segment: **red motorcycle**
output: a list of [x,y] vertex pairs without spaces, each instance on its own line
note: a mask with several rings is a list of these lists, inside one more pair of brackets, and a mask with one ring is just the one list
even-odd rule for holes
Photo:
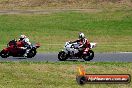
[[37,48],[41,47],[40,46],[39,44],[32,44],[26,47],[26,49],[24,49],[18,48],[24,46],[24,43],[20,41],[13,40],[11,41],[7,44],[7,47],[3,49],[0,53],[0,55],[2,58],[6,58],[10,56],[17,57],[24,57],[24,53],[25,54],[27,49],[30,51],[28,52],[26,57],[29,58],[31,58],[35,56],[37,52],[37,50],[36,52]]

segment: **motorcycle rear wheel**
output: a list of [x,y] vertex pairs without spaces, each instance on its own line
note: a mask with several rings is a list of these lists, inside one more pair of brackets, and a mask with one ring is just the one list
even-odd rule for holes
[[9,53],[4,51],[3,49],[0,53],[0,55],[2,58],[6,58],[9,57]]
[[94,55],[94,52],[91,50],[89,50],[88,54],[83,56],[83,58],[85,61],[89,61],[93,59]]

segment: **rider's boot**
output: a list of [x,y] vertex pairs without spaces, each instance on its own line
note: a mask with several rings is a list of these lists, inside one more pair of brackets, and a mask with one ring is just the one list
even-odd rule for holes
[[27,57],[28,52],[29,54],[29,49],[27,49],[24,55],[24,57]]

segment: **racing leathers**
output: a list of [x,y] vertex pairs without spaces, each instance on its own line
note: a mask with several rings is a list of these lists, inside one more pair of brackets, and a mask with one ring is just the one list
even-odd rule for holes
[[30,49],[28,48],[31,44],[29,41],[29,39],[27,37],[22,40],[19,39],[19,42],[21,42],[25,45],[21,47],[18,47],[27,51],[25,53],[24,55],[26,57],[29,52]]
[[75,42],[79,43],[78,51],[79,49],[79,51],[83,51],[83,54],[87,54],[88,50],[89,52],[90,46],[90,42],[85,38],[81,39],[79,39],[75,41],[74,41],[70,43],[75,43]]

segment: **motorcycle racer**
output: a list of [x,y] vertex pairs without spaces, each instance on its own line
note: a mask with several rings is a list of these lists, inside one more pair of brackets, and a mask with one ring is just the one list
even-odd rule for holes
[[84,33],[79,33],[79,39],[75,40],[76,41],[70,42],[70,41],[65,43],[64,48],[64,49],[60,51],[58,55],[58,59],[61,61],[64,61],[68,59],[84,59],[85,61],[89,61],[93,59],[94,57],[94,53],[92,49],[93,48],[96,46],[96,43],[89,42],[87,38],[86,40]]
[[78,39],[74,41],[69,43],[75,43],[76,42],[80,44],[78,48],[80,51],[83,51],[83,54],[87,54],[87,53],[90,48],[90,42],[89,42],[87,38],[86,40],[84,33],[79,33],[79,39]]
[[29,51],[30,50],[26,48],[29,47],[31,44],[29,40],[30,39],[25,36],[25,35],[21,35],[19,39],[19,42],[22,42],[22,44],[20,44],[25,46],[21,46],[18,48],[25,49],[26,49],[26,54],[25,52],[24,56],[27,56],[27,54]]

